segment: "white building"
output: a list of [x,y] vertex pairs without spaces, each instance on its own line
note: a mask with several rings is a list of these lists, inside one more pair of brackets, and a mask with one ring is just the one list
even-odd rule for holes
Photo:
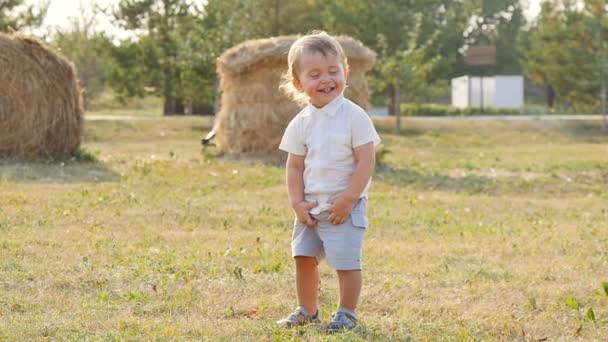
[[466,75],[451,80],[452,102],[452,106],[460,108],[466,108],[471,107],[521,109],[524,104],[524,80],[523,76],[515,75],[504,75],[484,77],[475,77]]

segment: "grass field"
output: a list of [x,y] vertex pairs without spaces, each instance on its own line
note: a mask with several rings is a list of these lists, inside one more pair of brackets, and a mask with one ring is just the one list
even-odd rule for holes
[[[387,341],[536,341],[605,340],[608,333],[608,137],[601,133],[600,122],[517,122],[453,120],[405,120],[402,135],[394,135],[390,121],[376,121],[384,143],[370,196],[370,226],[364,246],[364,286],[359,312],[363,324],[354,332],[326,337],[321,325],[295,330],[277,329],[273,322],[294,308],[293,265],[289,252],[292,216],[286,197],[283,167],[277,158],[264,163],[219,157],[212,148],[202,152],[199,141],[211,126],[210,118],[177,117],[173,118],[154,117],[136,120],[98,120],[86,122],[82,155],[76,160],[52,163],[0,162],[0,340],[93,340],[104,341],[155,340],[262,341],[270,340]],[[337,278],[325,264],[321,265],[321,313],[325,323],[336,306]]]

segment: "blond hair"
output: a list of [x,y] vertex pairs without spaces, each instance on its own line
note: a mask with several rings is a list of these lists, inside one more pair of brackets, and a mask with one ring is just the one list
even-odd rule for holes
[[312,32],[296,40],[292,45],[288,53],[288,68],[282,76],[279,88],[291,99],[300,105],[305,105],[308,101],[308,97],[297,89],[293,84],[293,80],[298,79],[298,65],[302,55],[306,52],[317,52],[325,56],[329,53],[336,55],[342,63],[346,72],[348,68],[347,58],[342,47],[335,38],[323,31],[312,31]]

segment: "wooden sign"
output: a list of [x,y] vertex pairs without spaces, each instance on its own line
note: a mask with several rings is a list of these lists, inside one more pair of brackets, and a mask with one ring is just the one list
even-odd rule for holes
[[473,66],[492,66],[496,65],[496,46],[474,46],[467,49],[465,53],[465,64]]

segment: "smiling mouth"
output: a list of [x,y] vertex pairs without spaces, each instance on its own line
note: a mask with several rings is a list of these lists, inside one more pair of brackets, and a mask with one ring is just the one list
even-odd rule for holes
[[335,87],[330,87],[326,88],[319,90],[319,92],[324,93],[329,93],[333,91],[334,89],[335,91]]

